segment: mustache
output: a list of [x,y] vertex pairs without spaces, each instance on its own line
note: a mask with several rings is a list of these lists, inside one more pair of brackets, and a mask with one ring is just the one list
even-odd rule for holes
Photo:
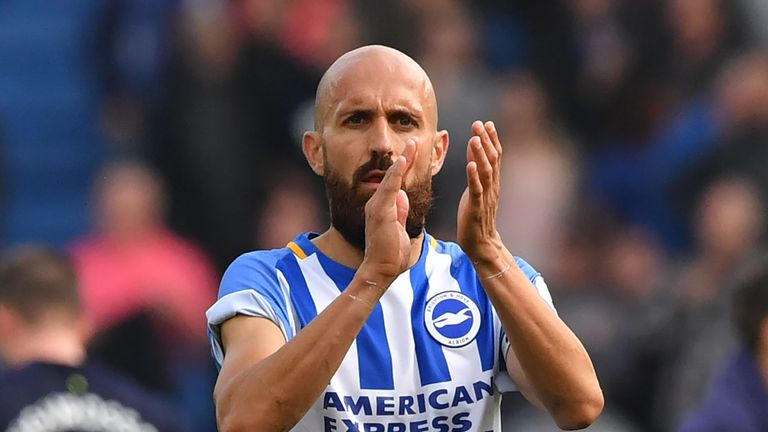
[[386,171],[388,169],[395,163],[390,154],[383,154],[375,153],[370,160],[359,167],[353,174],[353,184],[359,184],[371,171],[376,170]]

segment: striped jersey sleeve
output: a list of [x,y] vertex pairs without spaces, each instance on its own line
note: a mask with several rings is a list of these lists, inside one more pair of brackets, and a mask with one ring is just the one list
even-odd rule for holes
[[[516,263],[520,269],[527,277],[539,295],[555,313],[557,313],[553,303],[552,297],[549,291],[548,287],[541,274],[522,258],[515,256]],[[502,371],[506,372],[506,355],[510,347],[510,343],[505,331],[502,327],[500,338],[501,344],[499,364]],[[507,373],[503,373],[498,380],[497,384],[502,392],[515,391],[517,388]]]
[[213,356],[220,368],[223,359],[220,326],[225,321],[237,315],[242,315],[266,318],[275,323],[288,341],[295,335],[296,328],[287,288],[281,281],[281,277],[277,268],[280,260],[291,259],[292,252],[286,248],[273,250],[249,252],[238,257],[227,269],[222,279],[217,300],[206,312],[208,330]]

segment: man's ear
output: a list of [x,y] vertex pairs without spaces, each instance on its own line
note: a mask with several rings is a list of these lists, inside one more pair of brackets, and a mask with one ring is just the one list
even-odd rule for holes
[[320,134],[316,131],[308,131],[304,133],[302,147],[304,154],[311,168],[317,175],[322,176],[324,175],[324,158]]
[[449,147],[449,136],[447,130],[442,130],[437,132],[432,148],[431,169],[431,175],[434,176],[441,170]]

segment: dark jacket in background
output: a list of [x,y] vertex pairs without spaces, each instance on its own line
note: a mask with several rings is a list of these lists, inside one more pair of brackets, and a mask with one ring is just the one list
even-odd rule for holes
[[88,364],[80,368],[48,363],[32,363],[21,368],[0,373],[0,430],[9,432],[39,430],[94,431],[179,432],[184,430],[181,420],[168,403],[112,371],[94,364]]
[[731,359],[727,362],[713,383],[698,410],[691,414],[684,423],[679,432],[726,432],[730,431],[749,432],[761,432],[768,431],[768,386],[765,381],[754,358],[747,351],[740,351]]

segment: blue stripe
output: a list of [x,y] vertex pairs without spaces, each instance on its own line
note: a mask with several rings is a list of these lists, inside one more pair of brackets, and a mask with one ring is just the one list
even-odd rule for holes
[[[412,326],[418,367],[422,386],[431,384],[451,381],[450,373],[442,346],[428,334],[425,324],[425,310],[429,285],[424,263],[425,259],[421,259],[410,271],[411,284],[414,292],[414,298],[412,306]],[[422,254],[431,253],[425,250]]]
[[291,339],[294,335],[291,324],[291,318],[288,314],[288,307],[275,271],[276,263],[293,254],[286,249],[278,249],[276,250],[251,252],[241,255],[227,269],[221,281],[219,299],[229,294],[247,290],[254,290],[260,297],[266,301],[278,316]]
[[317,316],[317,309],[311,296],[304,276],[293,254],[291,254],[277,262],[276,268],[282,272],[287,281],[290,288],[290,293],[291,301],[294,306],[299,319],[300,328],[297,331],[304,328],[307,324]]
[[520,257],[515,256],[514,258],[518,266],[528,278],[532,282],[530,283],[534,283],[537,277],[542,275],[537,271],[528,263]]
[[391,354],[384,326],[383,310],[378,303],[356,339],[357,344],[360,380],[361,389],[394,390],[394,384]]
[[493,324],[493,312],[492,305],[485,291],[478,280],[477,275],[469,259],[457,246],[451,247],[440,241],[437,248],[441,252],[448,253],[451,257],[451,274],[457,281],[461,291],[476,302],[481,312],[481,321],[480,328],[476,337],[476,343],[483,371],[493,370],[495,360],[494,356],[495,352]]
[[492,306],[485,292],[480,290],[478,297],[482,298],[480,306],[483,317],[476,341],[482,365],[483,371],[488,371],[494,368],[495,359],[494,358],[495,350],[494,341],[493,318]]
[[[361,389],[372,390],[394,390],[394,384],[392,360],[384,322],[383,309],[378,302],[367,321],[356,338],[356,342],[358,358],[358,369]],[[341,293],[351,282],[355,274],[354,270],[340,265],[321,253],[317,253],[318,260],[326,274],[333,280]]]

